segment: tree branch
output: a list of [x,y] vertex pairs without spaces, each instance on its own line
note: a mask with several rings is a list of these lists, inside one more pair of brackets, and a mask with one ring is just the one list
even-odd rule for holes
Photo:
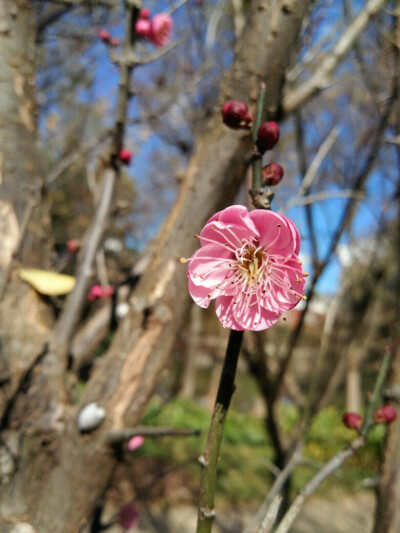
[[284,97],[282,106],[285,114],[289,114],[294,112],[302,106],[311,98],[320,91],[324,89],[329,82],[330,78],[341,61],[353,46],[356,40],[368,24],[371,18],[382,9],[388,0],[369,0],[351,24],[349,24],[332,50],[320,64],[317,68],[314,74],[310,77],[301,85],[287,93]]

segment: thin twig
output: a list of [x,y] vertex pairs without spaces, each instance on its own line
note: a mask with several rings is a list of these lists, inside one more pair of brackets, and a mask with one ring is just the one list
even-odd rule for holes
[[155,438],[169,436],[183,436],[181,437],[199,436],[202,432],[197,429],[195,430],[179,428],[175,428],[160,426],[156,426],[152,427],[148,426],[139,426],[135,427],[112,431],[106,435],[105,442],[110,445],[114,445],[130,439],[135,436],[142,436],[151,438]]

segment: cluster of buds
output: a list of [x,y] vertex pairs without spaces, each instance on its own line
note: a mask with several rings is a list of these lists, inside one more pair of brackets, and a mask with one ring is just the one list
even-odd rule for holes
[[[396,409],[393,406],[386,405],[379,408],[374,412],[373,416],[373,420],[374,424],[389,424],[394,421],[397,417]],[[342,415],[342,420],[344,424],[347,428],[352,429],[360,430],[363,425],[363,420],[361,416],[357,413],[351,412],[347,412]]]
[[98,31],[98,37],[107,45],[115,47],[120,45],[120,39],[117,37],[112,37],[108,31],[109,30],[107,30],[103,28]]
[[157,14],[150,20],[150,10],[144,8],[139,11],[139,16],[136,22],[135,28],[136,34],[140,37],[149,41],[156,47],[162,47],[170,43],[173,23],[170,16],[166,14]]
[[[253,121],[253,117],[250,113],[246,104],[238,100],[233,100],[225,104],[222,109],[222,120],[225,125],[232,129],[249,129],[252,125]],[[276,122],[272,121],[268,121],[261,124],[257,131],[257,149],[260,154],[272,149],[278,141],[280,136],[280,129]],[[283,177],[284,172],[282,167],[276,163],[270,163],[263,168],[262,175],[263,184],[268,187],[277,185]]]
[[90,301],[94,301],[98,299],[107,299],[111,297],[114,293],[114,288],[111,286],[104,287],[104,288],[100,285],[95,285],[93,286],[92,286],[88,294],[87,299]]

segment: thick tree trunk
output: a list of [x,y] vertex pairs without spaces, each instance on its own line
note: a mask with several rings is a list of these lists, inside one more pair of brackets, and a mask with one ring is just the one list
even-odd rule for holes
[[[106,489],[117,461],[106,441],[109,431],[137,424],[166,362],[172,344],[187,315],[189,301],[187,289],[186,267],[180,264],[179,257],[189,257],[197,244],[192,235],[199,231],[210,215],[232,202],[251,156],[251,142],[248,134],[229,130],[221,124],[220,114],[216,112],[199,139],[185,180],[174,208],[163,226],[156,243],[156,251],[131,300],[131,313],[123,319],[110,349],[105,355],[87,386],[81,403],[77,407],[70,405],[63,391],[56,397],[48,392],[54,385],[45,379],[52,364],[51,355],[45,355],[38,372],[43,371],[41,397],[36,386],[25,396],[31,412],[30,419],[23,419],[18,470],[12,478],[2,503],[3,523],[0,518],[0,531],[9,531],[11,521],[25,521],[33,525],[38,532],[71,533],[83,530],[97,503]],[[221,92],[221,98],[241,98],[248,100],[250,94],[255,92],[260,81],[267,81],[267,107],[270,118],[279,111],[284,74],[308,4],[306,0],[282,2],[253,2],[252,15],[229,77]],[[95,401],[106,410],[106,417],[101,427],[88,435],[80,435],[76,426],[76,417],[82,406]],[[43,404],[46,398],[52,399],[47,405]],[[33,417],[32,404],[36,409]]]
[[35,29],[33,13],[28,0],[9,0],[0,3],[0,76],[1,81],[0,102],[0,240],[2,250],[0,256],[0,324],[1,329],[0,374],[0,417],[4,414],[9,400],[15,393],[22,374],[30,365],[42,348],[44,340],[52,324],[52,316],[46,303],[24,283],[19,281],[16,271],[17,264],[30,267],[46,267],[50,259],[50,239],[48,209],[43,193],[43,176],[36,141],[35,68]]

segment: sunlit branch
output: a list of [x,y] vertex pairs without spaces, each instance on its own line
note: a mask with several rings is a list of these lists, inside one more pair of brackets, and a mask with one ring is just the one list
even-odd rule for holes
[[330,53],[329,52],[317,67],[314,74],[301,85],[294,89],[284,96],[282,106],[285,114],[292,113],[303,105],[313,96],[320,91],[324,89],[329,82],[332,75],[341,61],[350,50],[361,33],[366,27],[372,17],[381,10],[388,0],[369,0],[351,24],[347,26],[342,35]]

